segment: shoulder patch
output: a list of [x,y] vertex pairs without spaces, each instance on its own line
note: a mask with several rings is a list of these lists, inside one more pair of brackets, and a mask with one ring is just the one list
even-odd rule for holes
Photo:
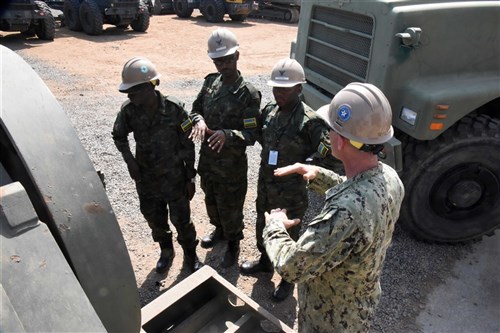
[[257,127],[257,121],[255,117],[251,117],[253,118],[244,118],[243,120],[244,128],[253,128]]
[[329,151],[328,147],[322,142],[320,142],[318,146],[317,151],[323,158],[326,157]]
[[192,128],[193,124],[190,118],[188,116],[188,118],[184,120],[181,124],[181,128],[183,132],[186,132]]

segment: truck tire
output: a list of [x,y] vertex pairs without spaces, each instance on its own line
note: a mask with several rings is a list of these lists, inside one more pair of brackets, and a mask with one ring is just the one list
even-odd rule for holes
[[49,6],[45,2],[41,1],[34,1],[40,11],[44,12],[46,18],[39,20],[38,24],[36,27],[35,32],[39,39],[46,40],[53,40],[55,36],[55,20],[53,16]]
[[130,25],[134,31],[139,32],[146,32],[149,27],[150,23],[150,16],[148,11],[144,10],[143,12],[138,14],[136,19],[133,20],[130,24]]
[[102,33],[103,25],[103,17],[101,12],[98,6],[95,1],[91,0],[84,0],[80,7],[80,21],[84,32],[90,35],[98,35]]
[[82,30],[79,13],[80,5],[80,0],[64,0],[63,8],[64,20],[65,24],[70,30],[75,31],[80,31]]
[[402,176],[406,192],[401,211],[400,221],[404,228],[420,239],[434,242],[455,243],[479,239],[485,234],[491,234],[500,224],[500,153],[500,119],[478,114],[465,117],[435,140],[431,141],[418,141],[410,138],[404,149],[404,168]]
[[174,10],[177,16],[181,18],[188,18],[192,15],[193,9],[194,8],[189,8],[188,1],[186,0],[174,0],[173,3]]
[[203,14],[208,22],[217,23],[223,22],[225,13],[225,8],[223,0],[207,0],[204,6],[203,13]]
[[229,16],[232,21],[241,22],[245,21],[248,16],[249,15],[240,14],[236,14],[234,15],[229,15]]
[[289,20],[287,21],[290,23],[297,23],[299,20],[300,15],[300,11],[296,8],[291,8],[290,10],[291,16]]

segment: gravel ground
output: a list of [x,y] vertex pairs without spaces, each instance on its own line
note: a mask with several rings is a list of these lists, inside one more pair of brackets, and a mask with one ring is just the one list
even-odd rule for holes
[[[119,222],[129,252],[136,276],[142,305],[149,303],[163,292],[187,276],[188,272],[180,269],[182,265],[182,250],[176,245],[177,256],[167,277],[156,274],[153,269],[159,253],[150,236],[150,231],[140,214],[135,189],[120,155],[115,148],[110,135],[115,116],[125,96],[117,93],[111,96],[104,96],[77,77],[51,67],[35,59],[24,57],[49,86],[51,82],[73,87],[63,94],[53,91],[69,117],[96,168],[105,174],[108,196]],[[471,245],[437,245],[417,241],[396,225],[393,243],[388,251],[382,278],[383,293],[372,332],[418,332],[422,331],[415,323],[416,316],[424,309],[428,292],[450,275],[452,266],[456,260],[471,252]],[[240,276],[235,266],[225,270],[218,266],[226,246],[222,244],[208,251],[200,248],[198,252],[203,262],[212,266],[224,277],[288,325],[296,329],[296,295],[277,305],[269,300],[269,296],[279,279],[276,274],[269,280],[270,275],[263,274],[256,277]],[[253,239],[255,214],[254,207],[260,146],[248,147],[249,165],[249,186],[245,208],[245,218],[246,228],[239,261],[258,256]],[[199,187],[192,203],[193,219],[200,237],[212,230],[207,220],[203,202],[203,195]],[[201,79],[178,82],[163,82],[160,87],[162,91],[176,90],[197,91],[202,83]],[[247,77],[263,94],[263,104],[271,100],[270,89],[265,85],[266,75]],[[305,223],[320,210],[323,202],[323,197],[311,194],[310,206]],[[195,94],[184,99],[189,110]],[[17,51],[22,57],[24,51]]]

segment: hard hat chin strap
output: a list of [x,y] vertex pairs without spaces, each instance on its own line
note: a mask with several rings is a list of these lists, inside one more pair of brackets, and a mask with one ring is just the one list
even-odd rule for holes
[[378,154],[379,152],[383,150],[384,146],[381,144],[364,144],[360,142],[352,140],[348,140],[351,144],[352,145],[359,150],[370,153],[374,154]]

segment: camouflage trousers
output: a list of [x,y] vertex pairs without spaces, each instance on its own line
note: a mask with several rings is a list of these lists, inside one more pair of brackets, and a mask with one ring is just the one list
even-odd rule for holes
[[211,224],[218,228],[222,229],[225,239],[230,241],[243,239],[243,209],[247,188],[247,180],[237,183],[219,183],[207,177],[201,176],[201,187],[205,194],[205,203],[208,216]]
[[[300,218],[302,221],[308,206],[308,198],[307,189],[301,184],[294,182],[282,182],[264,181],[261,176],[258,183],[256,206],[257,217],[256,224],[256,235],[257,247],[261,253],[265,253],[265,248],[263,242],[263,230],[265,226],[265,212],[270,212],[271,209],[281,208],[287,210],[287,216],[291,219]],[[286,230],[294,241],[298,240],[301,224]]]
[[172,233],[169,226],[168,219],[170,209],[170,220],[177,230],[178,235],[177,240],[180,245],[185,248],[193,248],[197,246],[196,231],[190,217],[190,202],[186,196],[182,196],[174,200],[167,200],[154,195],[139,194],[140,210],[152,231],[153,241],[161,243],[172,243]]

